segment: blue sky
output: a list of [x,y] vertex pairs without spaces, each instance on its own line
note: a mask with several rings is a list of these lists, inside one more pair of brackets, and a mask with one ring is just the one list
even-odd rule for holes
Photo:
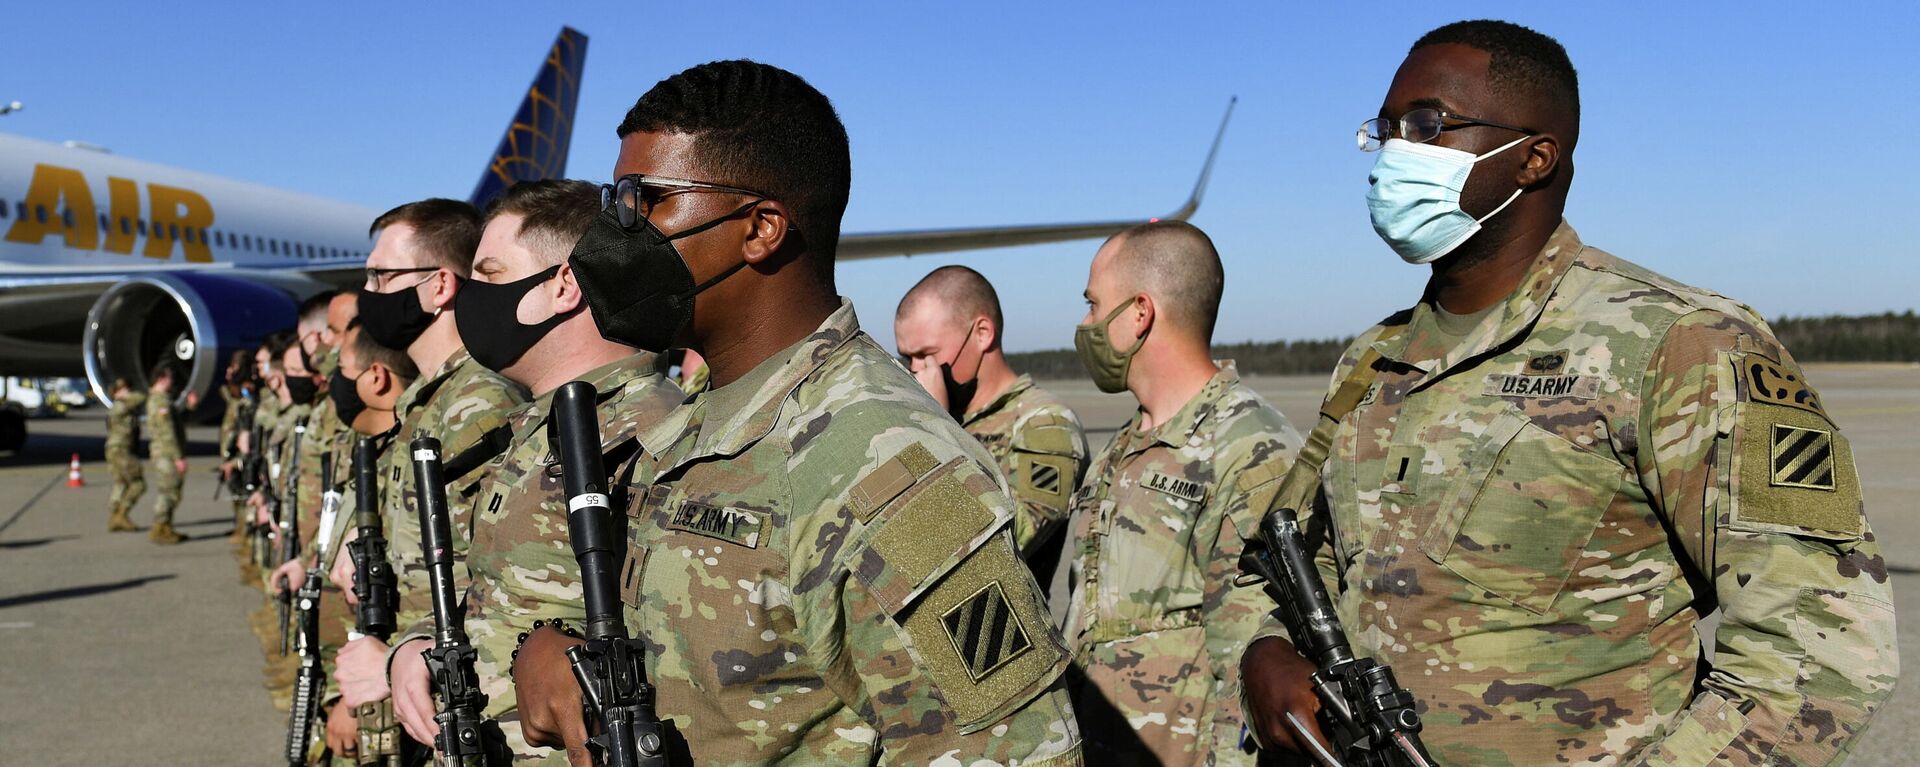
[[[384,208],[420,196],[466,196],[558,26],[570,23],[591,37],[569,175],[601,181],[611,173],[620,116],[652,83],[690,65],[718,58],[751,57],[800,72],[836,102],[853,140],[854,184],[846,231],[1107,219],[1165,213],[1184,199],[1229,95],[1242,99],[1197,224],[1214,235],[1229,278],[1217,341],[1346,336],[1416,298],[1427,272],[1400,263],[1371,232],[1363,198],[1372,157],[1353,150],[1352,130],[1374,111],[1405,50],[1423,31],[1458,18],[1495,17],[1526,23],[1563,41],[1581,74],[1585,117],[1569,217],[1587,242],[1671,276],[1746,301],[1767,316],[1906,310],[1920,304],[1920,250],[1914,238],[1920,84],[1908,54],[1920,17],[1916,3],[1428,3],[1424,4],[1142,3],[646,3],[490,4],[30,4],[11,9],[0,60],[0,101],[21,99],[28,109],[0,119],[0,130],[49,140],[82,139],[128,155]],[[943,263],[968,263],[998,284],[1008,316],[1011,350],[1070,347],[1093,241],[965,254],[842,264],[839,281],[877,337],[890,346],[893,303],[921,274]]]

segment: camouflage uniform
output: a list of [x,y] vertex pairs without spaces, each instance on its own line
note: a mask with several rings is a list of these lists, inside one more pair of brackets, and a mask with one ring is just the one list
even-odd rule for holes
[[[490,701],[484,714],[498,721],[517,759],[565,765],[565,752],[529,746],[522,738],[510,672],[511,656],[520,633],[531,630],[534,620],[562,618],[577,625],[585,618],[584,598],[567,529],[566,499],[550,441],[552,392],[511,415],[513,447],[489,465],[471,517],[473,535],[466,561],[471,580],[466,599],[466,628],[476,652],[476,669]],[[682,399],[679,389],[667,381],[662,357],[643,352],[577,377],[594,385],[601,398],[598,409],[603,446],[614,453],[607,469],[615,477],[623,477],[637,452],[636,433],[664,418]],[[433,625],[430,615],[414,626],[411,636],[430,636]]]
[[149,396],[146,405],[146,425],[149,441],[149,457],[156,471],[156,486],[157,492],[153,532],[157,535],[170,528],[173,514],[180,501],[184,476],[174,462],[184,457],[181,426],[174,419],[172,395]]
[[[1668,765],[1829,764],[1864,727],[1898,676],[1891,594],[1878,544],[1865,520],[1850,449],[1792,359],[1752,309],[1718,295],[1682,285],[1590,247],[1562,223],[1517,290],[1454,346],[1433,343],[1433,308],[1425,302],[1358,337],[1335,372],[1338,383],[1370,348],[1381,355],[1377,382],[1340,426],[1321,478],[1334,532],[1320,562],[1357,651],[1391,664],[1424,706],[1425,742],[1443,764],[1495,766],[1580,762]],[[1703,663],[1694,627],[1715,606],[1722,611],[1712,663]]]
[[381,456],[380,471],[383,525],[398,585],[397,626],[432,618],[429,579],[422,548],[409,443],[417,437],[431,435],[442,442],[456,561],[465,558],[472,498],[482,482],[479,468],[505,450],[511,437],[507,418],[527,400],[525,389],[476,363],[463,348],[454,352],[432,376],[419,378],[402,393],[395,410],[401,423],[391,448]]
[[680,387],[688,394],[697,394],[710,389],[710,368],[703,362],[694,370],[690,376],[685,376]]
[[769,359],[747,377],[699,396],[640,438],[645,449],[631,501],[626,622],[653,649],[647,660],[662,717],[672,717],[700,765],[935,763],[956,760],[1032,765],[1079,764],[1079,735],[1058,677],[1067,663],[1066,649],[1048,622],[1038,589],[1006,533],[1016,510],[988,454],[927,396],[924,390],[858,327],[851,305],[845,303],[809,337]]
[[1253,764],[1251,749],[1244,747],[1238,659],[1274,604],[1258,586],[1234,587],[1244,538],[1256,535],[1266,489],[1277,484],[1300,447],[1301,438],[1278,411],[1243,383],[1229,360],[1177,413],[1147,432],[1139,430],[1140,414],[1135,415],[1094,463],[1075,498],[1073,588],[1067,623],[1079,673],[1073,702],[1088,740],[1089,761],[1105,764]]
[[[966,414],[960,425],[985,446],[1006,478],[1019,505],[1012,527],[1017,548],[1030,560],[1050,547],[1046,546],[1066,523],[1070,510],[1070,499],[1084,474],[1088,449],[1084,433],[1076,416],[1059,398],[1033,385],[1031,377],[1021,374],[1004,393],[982,408]],[[1044,584],[1051,570],[1035,573]]]
[[111,526],[117,529],[131,529],[131,523],[127,521],[127,515],[145,491],[144,471],[135,450],[138,439],[140,411],[145,408],[147,396],[145,392],[129,388],[114,398],[109,415],[109,433],[106,445],[106,455],[113,474],[113,484],[110,496]]

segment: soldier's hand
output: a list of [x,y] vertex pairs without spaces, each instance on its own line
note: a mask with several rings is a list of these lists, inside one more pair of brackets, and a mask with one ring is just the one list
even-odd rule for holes
[[174,459],[174,466],[177,472],[184,475],[188,470],[188,464],[183,458],[181,459]]
[[388,671],[395,714],[408,734],[417,742],[431,744],[439,732],[439,724],[433,720],[436,712],[431,692],[431,676],[423,652],[430,647],[427,639],[415,639],[402,644],[394,653],[392,663]]
[[256,525],[264,526],[272,524],[273,520],[271,515],[265,506],[263,504],[254,506],[254,520]]
[[358,744],[358,725],[353,706],[348,705],[343,701],[338,701],[327,711],[326,720],[325,740],[328,747],[336,757],[351,757],[355,754]]
[[[335,587],[339,588],[346,603],[351,607],[358,607],[358,596],[354,588],[355,567],[352,556],[338,556],[329,574],[329,580]],[[347,535],[347,541],[351,542],[357,531],[350,530]]]
[[1286,641],[1276,637],[1267,637],[1254,642],[1241,658],[1241,672],[1246,691],[1248,725],[1265,747],[1277,747],[1303,754],[1313,753],[1300,740],[1287,721],[1290,712],[1319,742],[1331,751],[1332,743],[1321,730],[1317,717],[1321,705],[1312,688],[1311,677],[1316,669]]
[[[351,709],[388,698],[390,693],[386,664],[388,645],[379,639],[364,636],[349,641],[337,653],[334,677],[339,686],[342,699]],[[394,665],[399,666],[397,657]]]
[[914,377],[921,385],[944,410],[948,407],[948,394],[940,365],[932,363],[932,358],[927,358],[923,361],[916,360],[918,366],[911,371]]
[[293,581],[301,579],[304,567],[298,558],[288,560],[276,568],[271,574],[269,580],[269,586],[276,594],[285,591],[290,591],[295,588]]
[[587,734],[582,712],[581,692],[565,653],[567,648],[584,643],[549,627],[542,627],[532,633],[521,647],[513,665],[512,672],[521,718],[523,736],[530,745],[565,748],[570,762],[575,765],[591,765],[591,757],[585,746]]

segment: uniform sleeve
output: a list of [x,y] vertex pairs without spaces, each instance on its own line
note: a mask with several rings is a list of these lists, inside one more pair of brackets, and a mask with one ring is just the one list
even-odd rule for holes
[[857,481],[838,513],[822,513],[818,528],[801,533],[825,545],[796,547],[793,568],[795,616],[812,660],[828,686],[869,724],[883,764],[927,764],[956,753],[997,763],[1077,764],[1079,740],[1065,692],[1057,682],[1069,659],[1063,642],[1050,623],[1038,588],[1006,531],[1012,507],[991,475],[964,455],[942,463],[916,444]]
[[1055,535],[1066,523],[1071,511],[1070,500],[1086,470],[1088,449],[1080,425],[1065,408],[1047,408],[1026,418],[1014,431],[1011,442],[1015,471],[1008,479],[1018,503],[1012,526],[1015,541],[1023,557],[1030,556],[1049,544],[1058,545]]
[[[1203,561],[1208,562],[1201,617],[1210,669],[1215,681],[1213,739],[1208,751],[1223,755],[1242,749],[1243,701],[1240,674],[1240,658],[1254,639],[1276,634],[1270,632],[1280,624],[1272,615],[1277,606],[1266,594],[1263,583],[1239,584],[1240,562],[1247,540],[1258,536],[1258,526],[1294,454],[1269,438],[1261,440],[1264,457],[1222,478],[1220,485],[1224,510],[1212,550]],[[1286,636],[1282,628],[1277,635]]]
[[1648,366],[1636,459],[1641,483],[1670,525],[1692,566],[1689,572],[1709,605],[1716,602],[1724,616],[1713,637],[1714,658],[1698,693],[1668,732],[1644,754],[1649,765],[1826,764],[1845,751],[1890,693],[1898,674],[1892,602],[1884,561],[1863,512],[1858,478],[1847,439],[1828,417],[1813,387],[1763,325],[1703,310],[1684,318],[1669,331]]

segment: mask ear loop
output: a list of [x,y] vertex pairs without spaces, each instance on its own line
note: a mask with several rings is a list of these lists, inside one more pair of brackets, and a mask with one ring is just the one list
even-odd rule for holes
[[[1506,200],[1486,215],[1475,220],[1476,227],[1482,224],[1503,210],[1516,200],[1526,189],[1518,188]],[[1529,139],[1535,137],[1530,135],[1521,137],[1485,154],[1475,158],[1475,163],[1498,154]]]

